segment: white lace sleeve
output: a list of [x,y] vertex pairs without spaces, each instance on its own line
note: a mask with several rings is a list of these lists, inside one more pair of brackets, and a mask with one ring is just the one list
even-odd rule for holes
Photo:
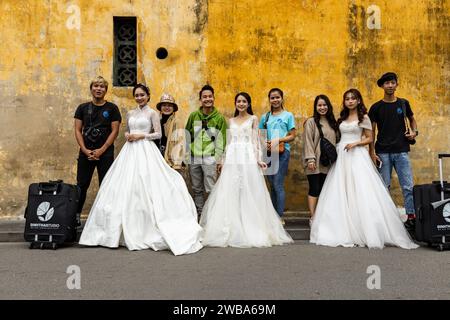
[[151,128],[153,128],[153,132],[145,134],[145,139],[150,140],[156,140],[161,138],[162,137],[162,133],[160,121],[159,116],[157,112],[153,110],[150,110],[149,115],[149,119],[151,123]]
[[252,141],[254,148],[255,156],[258,162],[262,162],[262,151],[260,141],[258,126],[258,119],[255,115],[252,122]]

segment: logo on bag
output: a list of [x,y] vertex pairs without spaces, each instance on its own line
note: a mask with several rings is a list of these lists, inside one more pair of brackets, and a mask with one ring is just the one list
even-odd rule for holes
[[54,213],[54,208],[50,208],[50,203],[48,202],[43,202],[41,203],[40,203],[37,209],[37,215],[39,220],[45,222],[49,221],[52,217]]
[[443,211],[443,216],[445,220],[445,221],[450,223],[450,203],[448,203],[444,206]]

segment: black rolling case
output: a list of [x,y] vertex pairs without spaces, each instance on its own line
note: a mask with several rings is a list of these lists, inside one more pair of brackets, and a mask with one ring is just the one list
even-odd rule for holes
[[76,241],[77,233],[77,223],[76,214],[80,193],[78,186],[64,183],[62,180],[30,184],[29,188],[27,209],[25,211],[25,219],[26,217],[24,236],[25,240],[30,243],[30,248],[49,248],[56,249],[58,245],[65,243],[70,243]]
[[415,237],[417,241],[426,242],[430,246],[436,246],[441,251],[450,248],[450,184],[443,180],[442,159],[450,157],[450,154],[439,154],[439,163],[440,181],[436,181],[431,184],[419,185],[414,186],[413,191],[414,203],[416,214],[416,218]]

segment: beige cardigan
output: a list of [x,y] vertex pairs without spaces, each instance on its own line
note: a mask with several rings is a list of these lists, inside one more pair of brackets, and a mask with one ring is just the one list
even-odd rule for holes
[[[303,163],[306,175],[322,173],[328,173],[329,167],[322,166],[319,161],[320,157],[320,136],[319,131],[313,117],[307,119],[304,126],[303,141]],[[322,130],[325,138],[329,140],[333,145],[336,145],[336,133],[331,127],[326,119],[320,118],[320,124],[322,124]],[[308,162],[314,160],[315,160],[316,164],[316,170],[314,171],[309,170],[307,167]]]
[[167,138],[167,143],[165,151],[164,157],[169,166],[175,169],[181,169],[185,154],[185,142],[184,127],[181,125],[176,116],[174,112],[164,125],[164,131]]

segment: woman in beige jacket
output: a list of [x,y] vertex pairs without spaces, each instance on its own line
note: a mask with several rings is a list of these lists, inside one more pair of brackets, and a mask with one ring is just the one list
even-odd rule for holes
[[169,166],[178,171],[182,170],[185,151],[185,141],[184,128],[176,116],[176,111],[179,109],[173,97],[168,94],[163,94],[159,103],[155,106],[160,112],[160,116],[162,135],[160,142],[160,150]]
[[322,128],[324,138],[328,139],[335,146],[339,135],[338,125],[333,112],[333,107],[328,97],[324,95],[318,95],[315,99],[313,117],[307,119],[304,125],[303,144],[303,161],[306,174],[309,182],[308,203],[309,210],[311,215],[310,224],[314,215],[320,193],[330,166],[325,166],[320,163],[320,135],[318,125]]

